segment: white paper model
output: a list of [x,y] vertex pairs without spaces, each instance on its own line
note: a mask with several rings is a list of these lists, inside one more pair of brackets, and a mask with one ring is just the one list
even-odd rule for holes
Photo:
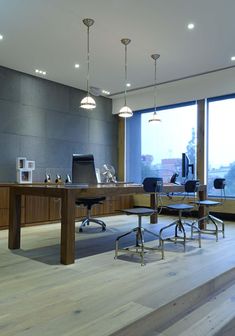
[[28,161],[27,159],[26,164],[26,168],[31,170],[35,170],[35,161]]
[[16,169],[25,169],[26,167],[26,163],[27,159],[24,157],[17,157],[16,162]]
[[26,183],[24,184],[28,183],[32,183],[32,170],[24,169],[21,169],[17,170],[17,182],[19,183],[23,183],[21,184]]
[[16,168],[17,182],[20,183],[32,183],[32,171],[35,170],[35,161],[31,161],[24,157],[18,157],[16,160]]

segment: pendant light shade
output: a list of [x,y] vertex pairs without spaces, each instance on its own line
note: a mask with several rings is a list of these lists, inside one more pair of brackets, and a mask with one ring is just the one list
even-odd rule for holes
[[90,55],[89,36],[89,31],[90,27],[94,24],[94,20],[92,19],[87,18],[83,20],[84,25],[87,27],[87,96],[82,99],[79,107],[90,110],[95,108],[96,107],[96,103],[95,101],[90,95],[89,79],[90,73],[89,75],[90,67]]
[[126,38],[125,38],[121,40],[121,42],[125,47],[125,83],[124,100],[124,105],[120,110],[118,115],[121,117],[126,118],[134,116],[132,111],[127,105],[126,101],[126,97],[127,79],[127,46],[131,41],[130,39]]
[[127,106],[123,106],[120,110],[119,112],[119,116],[125,118],[132,117],[133,113],[131,109]]
[[96,107],[96,103],[94,99],[90,96],[89,95],[85,97],[81,100],[80,107],[86,109],[94,109]]
[[149,120],[149,122],[157,122],[155,121],[159,122],[161,121],[161,120],[156,112],[154,112],[152,116]]
[[151,57],[154,61],[154,66],[155,64],[154,70],[155,68],[154,75],[154,112],[152,116],[149,120],[149,122],[160,122],[161,120],[158,115],[156,109],[156,85],[157,87],[156,82],[156,63],[158,58],[159,60],[160,55],[158,54],[154,54],[152,55],[151,56]]

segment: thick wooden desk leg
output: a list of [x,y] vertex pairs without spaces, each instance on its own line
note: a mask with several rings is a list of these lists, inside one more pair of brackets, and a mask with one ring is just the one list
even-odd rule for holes
[[[206,210],[204,206],[199,206],[198,213],[198,218],[203,218],[206,214]],[[201,201],[206,199],[207,192],[205,191],[207,190],[202,190],[204,191],[199,191],[199,200]],[[201,221],[200,224],[200,229],[205,229],[205,221]]]
[[[154,194],[150,194],[150,207],[153,209],[157,209],[158,205],[157,202],[157,197],[155,202],[155,196]],[[158,221],[158,217],[157,213],[154,213],[154,214],[150,216],[150,223],[153,224],[157,223]]]
[[75,257],[75,199],[72,191],[70,190],[65,190],[64,189],[63,194],[61,201],[61,263],[66,265],[74,263]]
[[17,195],[14,190],[14,189],[10,188],[10,201],[9,222],[9,230],[8,245],[9,249],[18,249],[20,248],[21,228],[21,223],[20,225],[21,217],[21,195]]

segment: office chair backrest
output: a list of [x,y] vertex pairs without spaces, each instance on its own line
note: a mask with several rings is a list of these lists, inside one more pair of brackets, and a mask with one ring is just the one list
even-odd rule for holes
[[157,193],[162,191],[163,189],[163,179],[158,177],[146,177],[143,182],[143,186],[145,191],[151,193]]
[[193,193],[197,192],[200,184],[200,181],[198,180],[188,180],[187,182],[186,180],[185,187],[185,192],[189,193]]
[[83,154],[73,154],[72,163],[72,183],[82,183],[93,184],[97,184],[97,180],[94,161],[94,158],[92,154],[85,155]]
[[214,188],[217,189],[224,189],[226,184],[226,182],[225,178],[216,178],[214,181]]

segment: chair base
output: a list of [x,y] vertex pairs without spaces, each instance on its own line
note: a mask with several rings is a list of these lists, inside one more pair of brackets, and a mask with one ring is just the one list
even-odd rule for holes
[[[177,220],[166,226],[161,229],[159,233],[159,244],[161,247],[162,242],[169,241],[175,243],[179,243],[183,244],[184,248],[184,253],[186,249],[186,241],[188,240],[192,241],[193,240],[198,240],[199,244],[199,248],[201,248],[201,231],[195,224],[195,222],[191,223],[184,222],[183,223],[181,219],[177,219]],[[162,235],[164,231],[173,226],[175,227],[175,233],[173,237],[171,237],[163,238]],[[191,229],[191,236],[190,238],[186,236],[186,232],[184,227],[185,225],[190,227]],[[193,232],[196,233],[197,231],[198,235],[198,238],[193,238]],[[181,235],[178,234],[180,231]]]
[[91,217],[87,217],[82,220],[82,224],[80,226],[78,230],[79,232],[83,232],[83,227],[88,226],[89,226],[90,222],[95,223],[101,226],[102,227],[102,231],[106,231],[106,224],[101,220],[96,219]]
[[[199,229],[200,227],[200,223],[203,222],[207,222],[203,225],[205,225],[205,228],[200,230],[202,234],[206,234],[215,235],[216,237],[216,242],[218,242],[218,237],[219,233],[222,233],[223,238],[225,238],[225,229],[224,222],[218,218],[210,214],[207,215],[198,219],[196,222],[198,226]],[[214,229],[208,229],[207,226],[210,223],[214,225]],[[194,232],[195,231],[192,231],[192,235]],[[220,225],[221,227],[221,228],[219,227]]]
[[[154,236],[159,239],[158,235],[148,230],[141,227],[136,227],[130,231],[124,234],[123,234],[116,238],[116,242],[115,255],[114,259],[118,259],[118,252],[124,252],[130,254],[139,255],[141,259],[141,266],[145,265],[144,259],[144,255],[146,252],[146,250],[152,250],[157,251],[155,250],[160,250],[162,255],[162,259],[164,259],[164,243],[163,241],[160,247],[148,247],[144,245],[144,232],[146,232]],[[128,235],[133,233],[134,232],[136,236],[136,243],[134,247],[120,248],[119,247],[119,240],[124,237]]]

